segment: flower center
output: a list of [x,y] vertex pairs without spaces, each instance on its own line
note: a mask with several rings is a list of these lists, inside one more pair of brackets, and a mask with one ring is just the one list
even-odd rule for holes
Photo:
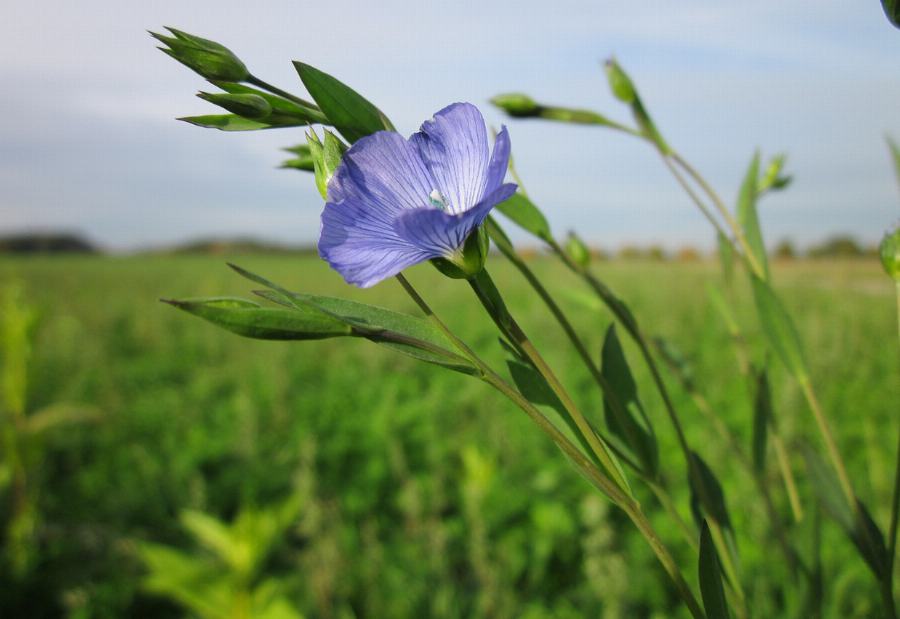
[[432,206],[441,210],[446,210],[448,206],[447,200],[444,197],[437,189],[433,189],[429,196],[429,199]]

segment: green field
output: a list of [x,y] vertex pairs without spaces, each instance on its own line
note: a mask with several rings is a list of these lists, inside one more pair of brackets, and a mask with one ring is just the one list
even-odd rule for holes
[[[25,304],[39,313],[28,371],[27,411],[63,404],[91,412],[90,420],[58,427],[32,443],[27,482],[37,510],[25,568],[14,575],[7,555],[0,577],[0,617],[178,617],[182,608],[140,587],[144,571],[137,550],[143,540],[168,544],[204,556],[178,520],[183,509],[199,510],[227,521],[248,505],[264,509],[297,496],[300,510],[261,571],[278,579],[281,594],[307,617],[621,617],[682,616],[678,600],[642,539],[568,463],[519,410],[479,381],[423,364],[362,340],[278,343],[241,339],[156,301],[160,297],[250,295],[251,286],[224,266],[228,259],[296,290],[348,297],[416,314],[415,307],[392,280],[365,291],[350,289],[323,263],[308,257],[223,256],[0,258],[0,296],[19,286]],[[816,385],[858,489],[883,529],[888,521],[900,397],[894,288],[873,261],[776,263],[773,280],[798,322]],[[751,411],[746,382],[740,376],[728,335],[706,298],[705,284],[720,277],[713,263],[600,262],[594,269],[629,304],[647,332],[672,340],[690,358],[699,388],[750,450]],[[692,443],[721,479],[737,534],[745,586],[755,617],[797,616],[804,596],[781,563],[753,485],[674,379],[666,376]],[[878,593],[864,563],[835,526],[826,521],[817,544],[815,505],[796,444],[801,437],[818,440],[800,393],[773,359],[773,392],[779,426],[788,442],[806,513],[795,535],[807,557],[821,551],[826,617],[870,617],[879,613]],[[561,333],[513,270],[493,256],[490,268],[514,311],[586,411],[600,424],[602,399]],[[443,278],[428,265],[413,269],[409,277],[453,329],[500,368],[504,359],[494,331],[464,283]],[[645,406],[659,434],[662,464],[685,519],[690,520],[684,461],[639,356],[626,348]],[[578,281],[548,259],[531,263],[552,287],[597,355],[610,315],[583,302],[587,294]],[[692,579],[695,555],[641,484],[634,480],[643,504]],[[751,298],[739,280],[740,319],[754,349],[762,350]],[[769,472],[786,522],[789,512],[774,464]],[[14,506],[13,492],[4,492],[0,509],[5,523]]]

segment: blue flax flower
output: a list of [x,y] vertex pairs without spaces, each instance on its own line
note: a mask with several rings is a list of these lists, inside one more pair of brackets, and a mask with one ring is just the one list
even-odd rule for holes
[[493,153],[490,152],[484,119],[476,107],[467,103],[455,103],[438,112],[407,140],[396,132],[380,131],[359,140],[347,151],[328,186],[327,199],[322,218],[318,253],[350,283],[363,287],[369,287],[417,263],[436,257],[459,261],[466,240],[479,226],[494,206],[510,197],[516,190],[515,184],[503,184],[510,154],[509,138],[505,127],[496,137]]

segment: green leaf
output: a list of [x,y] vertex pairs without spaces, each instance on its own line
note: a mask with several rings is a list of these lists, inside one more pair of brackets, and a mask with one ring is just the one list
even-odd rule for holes
[[896,27],[900,29],[900,1],[896,0],[882,0],[882,4],[884,12],[889,21]]
[[704,519],[701,529],[699,555],[699,578],[701,594],[704,606],[708,619],[729,619],[730,615],[726,601],[722,578],[722,573],[717,551],[711,535],[708,523]]
[[333,126],[351,143],[365,136],[381,130],[394,130],[393,125],[381,111],[351,88],[333,77],[307,64],[295,61],[294,65],[303,83],[314,100]]
[[692,507],[698,524],[702,523],[705,518],[712,519],[720,526],[726,529],[731,529],[731,523],[722,487],[712,470],[696,452],[691,452],[691,464],[690,485],[692,493]]
[[234,114],[226,114],[224,115],[208,115],[178,118],[177,120],[183,121],[201,127],[218,129],[224,131],[249,131],[301,125],[306,124],[298,120],[291,125],[279,124],[270,124],[266,121],[248,119]]
[[542,212],[529,198],[520,193],[516,193],[496,207],[502,214],[519,226],[542,240],[551,241],[552,237],[549,224]]
[[752,286],[757,310],[762,327],[771,345],[787,368],[798,381],[802,382],[807,379],[806,363],[800,339],[793,322],[781,302],[768,284],[760,279],[755,275],[751,275]]
[[766,251],[764,244],[756,207],[760,157],[757,151],[752,159],[745,176],[739,193],[737,209],[737,218],[752,253],[757,262],[761,265],[765,281],[769,281],[769,270]]
[[805,461],[810,484],[825,512],[847,532],[853,531],[854,526],[854,517],[853,510],[846,498],[833,471],[810,445],[804,441],[800,445],[801,453]]
[[[568,420],[569,416],[564,406],[542,375],[530,365],[517,360],[507,360],[508,369],[513,380],[522,395],[532,403],[541,406],[547,406],[553,409],[564,419]],[[577,434],[577,428],[571,423],[570,428]]]
[[270,291],[253,291],[258,295],[271,301],[296,308],[312,308],[321,311],[351,327],[354,334],[388,346],[415,358],[445,367],[466,374],[477,375],[481,372],[467,359],[455,353],[453,343],[435,326],[427,320],[378,307],[342,299],[291,292],[268,280],[233,264],[229,264],[230,268],[251,281],[265,286]]
[[279,167],[283,169],[295,169],[310,172],[314,172],[314,162],[311,156],[300,157],[284,160]]
[[740,328],[730,306],[719,288],[711,284],[707,284],[707,293],[712,306],[717,312],[725,325],[726,329],[731,337],[735,338],[740,336]]
[[652,477],[656,477],[659,465],[658,446],[649,420],[638,397],[637,387],[630,370],[613,323],[607,330],[602,350],[602,361],[601,374],[612,393],[604,396],[604,416],[611,433],[626,445],[642,464],[645,473]]
[[753,464],[754,468],[759,475],[765,471],[768,427],[773,418],[771,394],[767,371],[762,368],[755,377],[755,388],[753,430],[752,446]]
[[857,499],[856,522],[852,537],[854,542],[875,576],[882,580],[891,578],[890,569],[890,560],[884,537],[865,504]]
[[810,482],[822,508],[844,531],[858,549],[862,557],[876,576],[880,579],[888,577],[889,558],[883,535],[864,504],[856,498],[856,509],[851,506],[841,488],[833,469],[826,464],[815,450],[804,441],[800,446],[806,464]]
[[184,300],[162,300],[167,303],[239,335],[255,339],[274,340],[309,340],[351,335],[352,329],[346,324],[323,312],[310,307],[299,307],[290,309],[262,307],[252,301],[229,297],[210,297]]

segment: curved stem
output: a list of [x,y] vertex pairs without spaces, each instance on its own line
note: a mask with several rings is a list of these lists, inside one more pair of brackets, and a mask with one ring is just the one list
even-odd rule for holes
[[628,483],[621,468],[605,443],[597,434],[567,391],[508,310],[487,271],[483,270],[469,282],[477,297],[500,330],[522,351],[535,368],[544,378],[551,389],[558,398],[582,435],[588,442],[592,451],[607,470],[611,477],[626,493],[630,494]]
[[306,107],[318,110],[318,106],[313,102],[308,101],[281,89],[262,80],[253,75],[249,75],[246,81],[251,84],[276,95],[294,102]]
[[707,619],[705,614],[674,560],[641,510],[639,504],[610,479],[602,474],[580,450],[574,445],[542,414],[523,396],[504,380],[444,324],[402,274],[396,277],[404,289],[423,312],[483,373],[483,380],[503,394],[526,413],[539,427],[566,455],[586,478],[626,513],[641,533],[671,579],[692,616],[696,619]]
[[[888,540],[888,555],[889,567],[887,580],[892,583],[893,575],[893,568],[895,563],[896,557],[898,530],[898,517],[900,517],[900,432],[898,432],[898,443],[896,468],[892,501],[892,506]],[[897,308],[898,330],[898,337],[900,337],[900,279],[896,283]]]
[[709,197],[720,214],[734,233],[734,237],[741,246],[742,254],[753,272],[760,278],[765,279],[765,272],[751,248],[742,227],[733,216],[723,201],[711,186],[696,169],[692,166],[677,152],[672,150],[669,155],[701,188]]

